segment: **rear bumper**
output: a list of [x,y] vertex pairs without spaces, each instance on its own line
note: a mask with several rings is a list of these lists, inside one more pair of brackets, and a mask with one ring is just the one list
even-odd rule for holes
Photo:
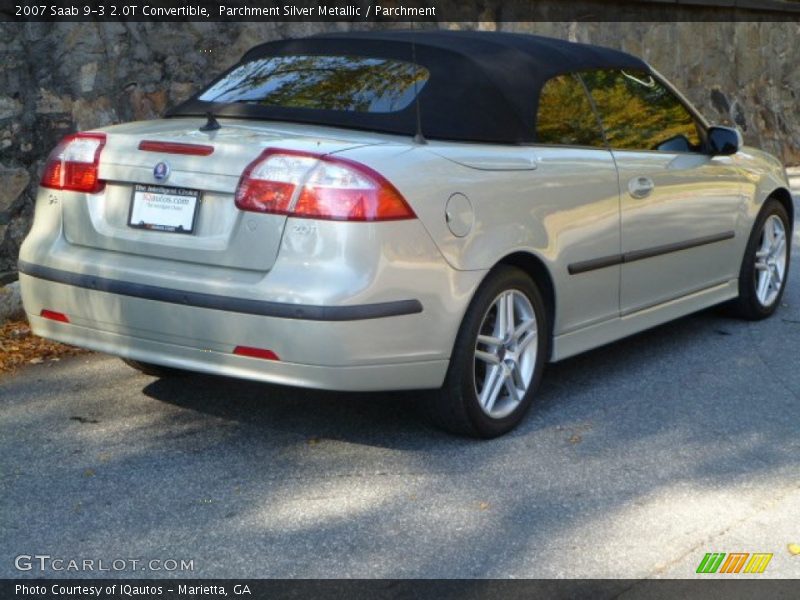
[[441,386],[448,366],[448,360],[333,367],[263,360],[238,356],[225,352],[157,341],[141,337],[77,325],[56,322],[32,315],[28,315],[34,333],[43,337],[101,352],[141,361],[193,371],[293,386],[345,391],[370,391],[435,388]]
[[[35,334],[66,343],[131,359],[188,370],[295,386],[348,391],[368,391],[435,388],[442,385],[449,362],[441,350],[442,342],[428,344],[429,321],[434,317],[423,310],[419,302],[387,303],[350,307],[348,312],[328,311],[329,320],[323,309],[312,314],[316,319],[270,316],[195,306],[190,302],[209,298],[185,293],[184,302],[142,297],[154,290],[145,286],[133,287],[128,295],[102,290],[117,287],[125,282],[20,264],[20,285],[28,317]],[[276,361],[233,355],[235,346],[247,346],[272,350],[281,359]],[[38,316],[44,308],[68,315],[69,323],[56,322]],[[249,309],[267,309],[282,313],[291,306],[268,302],[262,305],[248,305]],[[74,277],[73,284],[53,280]],[[157,287],[156,298],[167,291]],[[379,317],[380,311],[396,313]],[[215,297],[214,302],[225,301],[224,297]],[[360,312],[371,316],[359,319]],[[91,289],[93,284],[102,289]]]
[[[448,266],[419,220],[364,223],[288,219],[274,264],[268,256],[262,271],[222,265],[227,262],[236,263],[239,249],[221,250],[225,260],[206,262],[201,254],[192,261],[148,255],[148,244],[185,245],[189,242],[160,233],[138,232],[144,242],[133,252],[108,231],[102,247],[72,243],[66,238],[61,205],[83,201],[95,212],[105,207],[85,198],[56,198],[54,203],[44,191],[38,195],[34,224],[19,252],[20,284],[24,306],[36,334],[82,347],[165,366],[306,387],[358,391],[435,388],[443,383],[454,341],[466,307],[485,273],[478,271],[458,271]],[[272,351],[280,360],[268,360],[232,354],[237,345]],[[66,314],[70,323],[41,319],[42,309]],[[80,223],[83,228],[100,227],[96,222]]]

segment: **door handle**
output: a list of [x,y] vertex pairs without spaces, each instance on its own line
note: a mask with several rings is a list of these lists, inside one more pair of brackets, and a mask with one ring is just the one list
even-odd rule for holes
[[644,176],[640,176],[632,178],[628,183],[628,191],[631,196],[636,199],[642,199],[648,197],[653,191],[655,187],[655,184],[651,178]]

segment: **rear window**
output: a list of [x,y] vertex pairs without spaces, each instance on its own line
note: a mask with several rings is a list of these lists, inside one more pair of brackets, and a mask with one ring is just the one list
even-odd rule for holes
[[368,113],[389,113],[401,111],[411,104],[428,80],[429,70],[415,64],[390,59],[347,56],[306,55],[291,55],[257,59],[237,66],[199,95],[198,100],[217,103],[245,103],[263,106]]

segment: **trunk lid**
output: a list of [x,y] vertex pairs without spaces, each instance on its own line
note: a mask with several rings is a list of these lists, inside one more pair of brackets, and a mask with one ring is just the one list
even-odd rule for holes
[[[121,253],[217,266],[266,272],[271,268],[277,256],[286,220],[286,216],[243,212],[234,205],[234,194],[242,171],[267,147],[327,154],[382,142],[371,134],[304,125],[223,120],[220,129],[210,132],[199,131],[206,119],[182,118],[133,123],[101,129],[108,138],[100,156],[99,177],[107,182],[104,191],[96,195],[76,194],[77,198],[63,202],[64,234],[69,243]],[[157,185],[160,193],[185,195],[187,190],[196,190],[198,198],[192,234],[137,228],[129,225],[135,189],[153,191]],[[141,141],[207,146],[213,151],[206,156],[168,152],[139,150]],[[166,178],[158,179],[154,174],[159,162],[168,165]]]

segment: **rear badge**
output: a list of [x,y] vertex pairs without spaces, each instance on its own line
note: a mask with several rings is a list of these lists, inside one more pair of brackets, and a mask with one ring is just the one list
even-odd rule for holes
[[168,163],[164,162],[160,162],[155,165],[153,171],[153,175],[156,181],[165,181],[168,177],[170,173],[170,167]]

